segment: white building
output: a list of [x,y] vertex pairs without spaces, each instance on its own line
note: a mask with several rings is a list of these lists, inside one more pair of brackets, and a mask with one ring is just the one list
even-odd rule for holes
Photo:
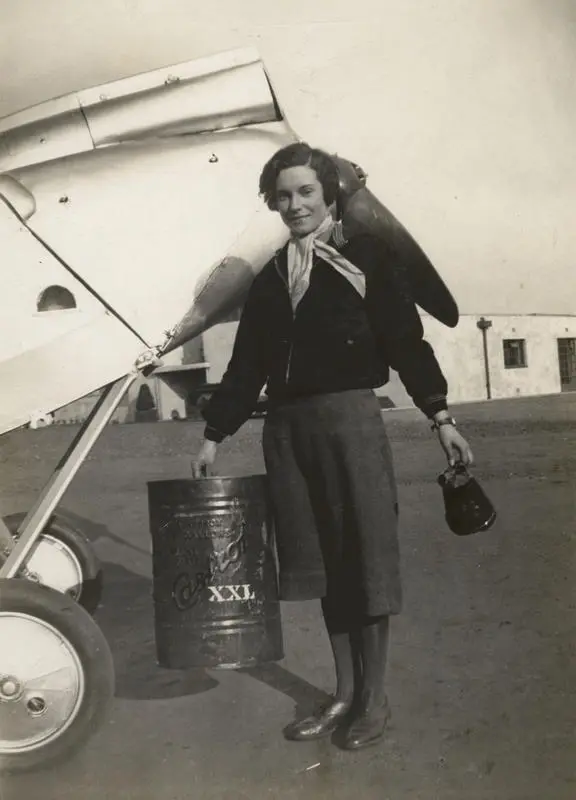
[[482,316],[463,315],[455,329],[450,330],[429,317],[424,318],[426,337],[434,348],[449,383],[451,402],[473,401],[491,398],[506,398],[519,396],[551,394],[576,389],[576,316],[525,315],[519,316],[486,314]]

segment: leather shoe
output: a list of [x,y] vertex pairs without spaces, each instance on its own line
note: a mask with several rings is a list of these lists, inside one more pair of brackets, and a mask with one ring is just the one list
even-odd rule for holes
[[387,700],[383,705],[375,708],[365,708],[355,717],[346,733],[344,744],[344,748],[348,750],[358,750],[378,743],[383,738],[391,713]]
[[285,737],[290,740],[297,741],[308,741],[318,739],[329,736],[337,730],[345,721],[350,711],[351,703],[344,701],[334,701],[326,707],[324,707],[314,714],[302,720],[291,724],[285,731]]

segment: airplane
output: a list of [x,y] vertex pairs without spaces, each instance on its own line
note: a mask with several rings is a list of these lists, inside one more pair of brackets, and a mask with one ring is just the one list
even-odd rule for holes
[[[64,493],[133,382],[161,368],[163,356],[224,319],[241,306],[255,275],[287,240],[285,225],[257,196],[257,179],[262,165],[277,149],[299,139],[287,121],[264,65],[255,49],[239,49],[166,67],[52,99],[0,119],[0,240],[3,248],[0,329],[0,434],[50,418],[54,411],[90,392],[103,391],[31,509],[0,520],[0,640],[3,644],[0,667],[0,772],[39,770],[73,754],[101,724],[114,692],[114,670],[109,646],[92,616],[101,596],[102,572],[88,539],[68,519],[55,513]],[[333,210],[346,235],[360,229],[394,239],[409,276],[417,304],[451,327],[457,324],[459,311],[445,284],[409,233],[369,191],[364,171],[354,163],[334,155],[340,175],[340,194]]]

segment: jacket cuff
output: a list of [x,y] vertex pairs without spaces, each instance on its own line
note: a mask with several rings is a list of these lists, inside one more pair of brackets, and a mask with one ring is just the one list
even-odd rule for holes
[[204,438],[208,440],[217,443],[221,443],[227,435],[223,433],[214,428],[209,425],[206,425],[204,431]]
[[447,398],[443,396],[437,396],[435,397],[427,398],[420,407],[423,413],[431,420],[437,412],[448,410]]

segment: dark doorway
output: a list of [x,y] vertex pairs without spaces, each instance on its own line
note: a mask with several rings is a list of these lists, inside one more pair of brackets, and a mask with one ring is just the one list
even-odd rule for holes
[[558,338],[558,356],[562,391],[576,391],[576,338]]

